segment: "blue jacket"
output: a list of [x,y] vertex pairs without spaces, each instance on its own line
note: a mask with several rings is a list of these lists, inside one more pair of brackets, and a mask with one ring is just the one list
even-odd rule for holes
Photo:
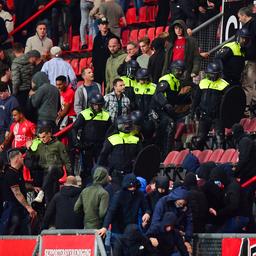
[[183,208],[177,208],[175,205],[175,201],[180,199],[184,199],[186,200],[188,196],[188,192],[185,188],[180,186],[171,191],[168,195],[161,198],[156,205],[153,215],[151,225],[148,231],[150,234],[151,230],[151,229],[155,229],[155,225],[159,225],[163,218],[163,217],[166,212],[172,212],[176,215],[177,219],[177,222],[175,228],[180,229],[184,229],[185,235],[185,240],[189,242],[191,240],[193,233],[193,229],[192,214],[191,210],[189,206],[187,206]]

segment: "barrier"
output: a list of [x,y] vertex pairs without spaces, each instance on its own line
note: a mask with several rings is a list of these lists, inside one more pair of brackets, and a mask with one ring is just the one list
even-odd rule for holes
[[63,230],[45,230],[41,233],[39,241],[39,256],[55,256],[57,255],[68,256],[72,255],[77,256],[106,256],[105,249],[101,237],[96,234],[96,230]]
[[193,239],[193,256],[250,256],[255,255],[256,251],[256,234],[196,234]]
[[0,239],[0,255],[5,256],[3,255],[13,256],[11,255],[20,256],[30,256],[33,254],[37,241],[37,236],[1,236]]

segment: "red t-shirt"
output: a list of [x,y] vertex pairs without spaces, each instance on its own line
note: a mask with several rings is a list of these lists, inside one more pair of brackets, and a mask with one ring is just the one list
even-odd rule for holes
[[67,114],[67,116],[75,116],[76,114],[74,110],[74,96],[75,94],[73,89],[69,86],[65,92],[61,92],[60,94],[61,102],[61,107],[62,111],[64,108],[64,104],[71,104],[69,111]]
[[14,135],[14,139],[12,145],[12,147],[17,148],[21,147],[25,147],[28,140],[32,140],[35,134],[36,130],[36,125],[28,120],[26,120],[22,122],[13,122],[10,128],[10,133],[11,131]]
[[184,38],[180,38],[182,39],[176,39],[176,41],[174,43],[173,52],[172,61],[181,60],[185,61],[184,60],[185,52],[185,47],[186,39]]

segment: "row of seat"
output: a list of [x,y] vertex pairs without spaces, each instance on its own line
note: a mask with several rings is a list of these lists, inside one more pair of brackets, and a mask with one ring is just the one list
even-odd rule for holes
[[226,163],[230,163],[234,164],[238,162],[238,151],[232,148],[225,150],[221,149],[211,150],[202,150],[204,151],[197,150],[189,151],[189,149],[185,149],[181,151],[171,151],[167,156],[162,165],[165,168],[169,167],[173,167],[180,168],[182,164],[187,155],[191,152],[193,155],[197,157],[200,163],[211,162],[211,161],[217,163],[221,164]]
[[69,63],[70,63],[76,75],[81,75],[81,72],[83,68],[92,67],[92,57],[88,57],[88,58],[75,59],[65,60]]

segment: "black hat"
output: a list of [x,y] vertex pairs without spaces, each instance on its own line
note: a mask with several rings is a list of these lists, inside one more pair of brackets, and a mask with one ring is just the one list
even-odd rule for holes
[[27,51],[26,55],[28,58],[33,57],[40,58],[41,56],[40,52],[36,50],[32,50],[28,52]]
[[97,20],[98,25],[103,24],[108,24],[109,22],[107,18],[105,17],[103,17]]

